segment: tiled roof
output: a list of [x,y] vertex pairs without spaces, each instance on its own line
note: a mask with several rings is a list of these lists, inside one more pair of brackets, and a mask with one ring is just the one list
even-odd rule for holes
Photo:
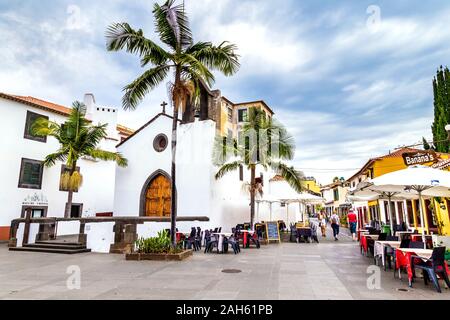
[[[412,148],[404,147],[397,149],[387,154],[382,156],[369,159],[367,162],[360,170],[347,180],[348,181],[352,180],[354,178],[360,174],[373,164],[375,161],[390,158],[397,158],[402,157],[404,153],[411,153],[415,152],[424,151],[424,150]],[[440,156],[444,154],[444,153],[435,152],[439,156]]]
[[0,93],[0,97],[14,101],[22,103],[48,111],[57,113],[66,116],[70,114],[70,108],[43,100],[29,96],[23,96],[13,95],[2,93]]
[[[50,102],[44,100],[29,96],[23,96],[6,94],[0,92],[0,97],[35,107],[46,111],[53,112],[67,117],[70,113],[71,108]],[[126,127],[122,125],[118,124],[116,129],[122,134],[128,136],[134,133],[134,130]]]
[[285,179],[280,175],[276,175],[273,177],[268,181],[284,181]]
[[119,124],[117,126],[117,130],[120,131],[118,132],[126,136],[129,136],[133,134],[136,131],[132,129]]

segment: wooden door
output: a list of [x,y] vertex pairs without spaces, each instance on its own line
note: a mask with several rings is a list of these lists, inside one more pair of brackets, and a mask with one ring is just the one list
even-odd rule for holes
[[145,212],[146,216],[170,216],[171,210],[171,185],[170,180],[162,175],[159,175],[153,179],[148,188],[146,194],[146,201]]

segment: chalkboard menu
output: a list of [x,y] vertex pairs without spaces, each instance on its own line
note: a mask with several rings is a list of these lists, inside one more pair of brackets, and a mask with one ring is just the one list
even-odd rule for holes
[[280,242],[279,226],[278,222],[266,222],[266,236],[268,241],[276,241]]

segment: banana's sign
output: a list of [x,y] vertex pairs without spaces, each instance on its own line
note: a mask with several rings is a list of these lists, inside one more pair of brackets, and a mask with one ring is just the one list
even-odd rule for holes
[[403,155],[402,155],[405,165],[409,166],[414,165],[418,165],[433,162],[433,163],[438,161],[438,157],[434,151],[416,151],[418,152],[413,152],[403,153]]

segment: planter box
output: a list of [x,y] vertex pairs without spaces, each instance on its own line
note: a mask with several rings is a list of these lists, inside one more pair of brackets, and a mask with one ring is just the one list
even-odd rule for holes
[[193,252],[192,250],[186,250],[176,254],[167,254],[145,253],[127,253],[126,256],[126,260],[133,261],[151,260],[162,261],[180,261],[192,256]]

